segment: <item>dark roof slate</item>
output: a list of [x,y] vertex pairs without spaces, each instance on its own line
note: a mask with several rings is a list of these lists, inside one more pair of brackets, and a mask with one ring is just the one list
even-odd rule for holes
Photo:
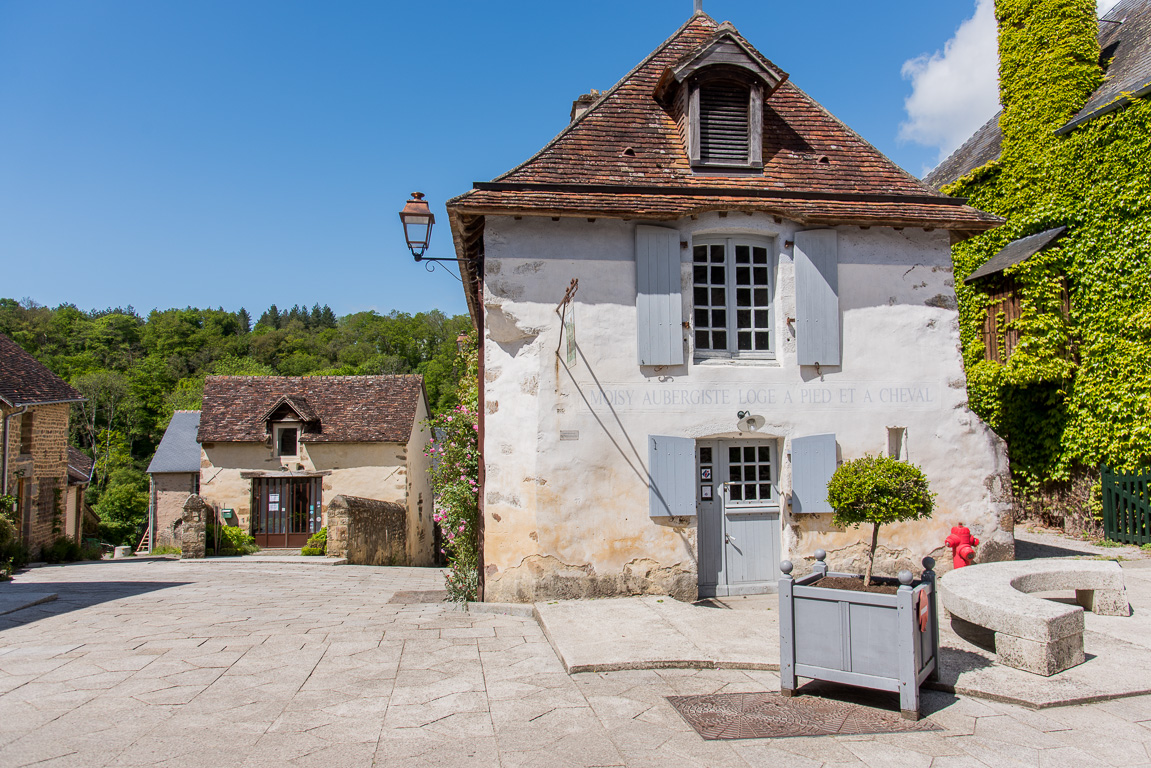
[[170,473],[199,472],[201,465],[201,446],[197,439],[197,434],[200,422],[200,411],[175,411],[147,469],[147,473]]
[[68,485],[82,485],[90,483],[94,467],[94,460],[75,447],[69,445],[67,450],[68,464]]
[[1002,249],[965,279],[965,283],[970,283],[980,278],[999,273],[1028,259],[1032,256],[1050,246],[1068,230],[1064,225],[1013,241]]
[[11,406],[32,405],[59,402],[77,402],[85,399],[80,393],[53,373],[6,335],[0,333],[0,400]]
[[[1002,220],[940,195],[904,171],[825,110],[787,79],[763,104],[763,172],[706,174],[693,171],[675,118],[653,97],[664,71],[710,42],[722,27],[705,14],[697,14],[540,151],[514,169],[448,202],[449,210],[459,214],[523,212],[541,215],[631,215],[670,219],[709,210],[760,210],[808,223],[872,222],[945,227],[978,231],[998,225]],[[733,27],[725,26],[740,43],[770,65]],[[676,194],[685,187],[693,194]]]
[[283,397],[303,397],[316,419],[302,437],[307,442],[407,442],[418,414],[417,410],[423,391],[423,378],[418,375],[377,376],[258,377],[254,376],[209,376],[206,380],[198,436],[199,442],[263,442],[268,435],[265,417]]
[[[1151,0],[1123,0],[1103,16],[1099,24],[1099,41],[1103,57],[1111,59],[1102,85],[1095,91],[1075,117],[1058,131],[1062,132],[1085,122],[1107,110],[1122,94],[1136,92],[1151,83]],[[999,157],[1002,137],[998,113],[925,177],[923,182],[935,189],[940,189]]]

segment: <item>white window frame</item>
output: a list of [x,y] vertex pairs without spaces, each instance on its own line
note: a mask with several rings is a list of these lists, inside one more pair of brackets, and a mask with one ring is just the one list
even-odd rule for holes
[[[297,422],[285,422],[274,425],[273,438],[273,452],[276,457],[291,458],[298,458],[300,454],[300,443],[302,428],[302,424]],[[280,437],[282,432],[289,429],[296,430],[296,452],[291,454],[281,453],[280,448]]]
[[[751,235],[726,234],[722,235],[704,235],[693,237],[689,254],[689,258],[693,271],[690,314],[691,320],[691,340],[693,356],[696,360],[718,359],[775,360],[777,356],[776,311],[776,270],[778,259],[775,247],[775,238]],[[736,276],[735,250],[737,245],[753,246],[767,249],[768,289],[768,350],[739,350],[737,333]],[[695,247],[720,244],[725,246],[726,288],[726,316],[727,350],[700,349],[696,343],[695,287]],[[752,311],[757,309],[753,304]]]

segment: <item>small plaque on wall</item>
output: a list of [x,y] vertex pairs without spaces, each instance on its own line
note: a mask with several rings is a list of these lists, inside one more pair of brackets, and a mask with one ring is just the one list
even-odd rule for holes
[[713,497],[713,485],[701,485],[701,500],[711,500]]
[[710,481],[712,478],[712,468],[701,468],[700,473],[700,479],[704,481]]
[[559,434],[559,439],[562,441],[573,441],[579,439],[579,430],[561,430]]

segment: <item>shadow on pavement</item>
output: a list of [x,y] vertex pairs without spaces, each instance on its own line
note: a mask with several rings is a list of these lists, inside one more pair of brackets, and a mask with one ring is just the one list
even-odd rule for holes
[[[0,584],[0,594],[18,597],[22,594],[57,593],[57,599],[18,610],[0,616],[0,633],[5,629],[28,624],[37,620],[67,613],[102,603],[184,585],[193,582],[159,581],[107,581],[94,578],[93,581],[45,581],[9,582]],[[72,564],[71,568],[94,564]]]
[[1098,556],[1096,552],[1083,549],[1075,549],[1034,542],[1030,542],[1016,539],[1015,560],[1025,560],[1045,558],[1054,558],[1084,556],[1091,557]]

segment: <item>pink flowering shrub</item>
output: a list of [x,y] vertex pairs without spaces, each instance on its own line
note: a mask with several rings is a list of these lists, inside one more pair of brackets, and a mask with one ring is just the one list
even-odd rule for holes
[[446,585],[450,599],[458,602],[477,600],[479,554],[478,549],[479,463],[477,392],[478,374],[476,350],[474,344],[465,353],[468,365],[459,383],[459,405],[424,422],[424,428],[432,433],[424,452],[432,461],[430,474],[435,501],[434,520],[442,532],[443,552],[449,561]]

